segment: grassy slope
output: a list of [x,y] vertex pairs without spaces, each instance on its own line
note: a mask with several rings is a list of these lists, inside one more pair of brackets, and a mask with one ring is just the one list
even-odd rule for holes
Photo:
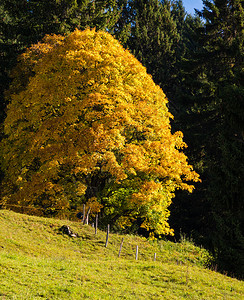
[[[76,222],[27,216],[4,210],[0,210],[0,299],[205,299],[244,299],[244,283],[209,270],[203,267],[207,257],[206,252],[186,241],[176,244],[165,241],[150,243],[144,239],[133,236],[124,236],[124,243],[120,259],[118,257],[118,252],[122,236],[115,234],[110,234],[108,247],[104,248],[106,233],[101,231],[95,236],[93,227],[83,226]],[[72,238],[59,233],[59,228],[63,225],[69,225],[73,231],[79,233],[79,238]],[[135,250],[137,244],[139,248],[139,260],[135,261]],[[152,261],[155,251],[157,255],[157,261]]]

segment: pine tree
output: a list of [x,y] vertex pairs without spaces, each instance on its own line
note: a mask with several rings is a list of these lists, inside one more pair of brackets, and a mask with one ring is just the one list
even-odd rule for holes
[[149,0],[146,1],[142,0],[139,0],[131,2],[131,11],[132,21],[131,34],[127,42],[127,46],[129,47],[140,62],[147,67],[148,72],[153,76],[154,81],[162,87],[168,96],[168,92],[173,83],[175,56],[175,51],[176,45],[179,40],[179,36],[177,32],[176,24],[171,14],[171,6],[169,1]]
[[117,3],[118,17],[117,21],[114,25],[110,32],[115,38],[121,42],[124,47],[128,47],[127,43],[128,39],[131,34],[131,30],[133,19],[133,10],[131,4],[134,3],[130,0],[118,0]]
[[[178,1],[173,1],[171,13],[173,18],[176,23],[179,40],[175,48],[175,59],[176,61],[174,65],[174,84],[171,88],[169,92],[169,96],[174,105],[172,105],[171,110],[176,116],[176,120],[175,124],[180,121],[180,119],[189,104],[189,99],[192,95],[187,82],[187,69],[189,66],[189,62],[193,57],[194,53],[197,51],[198,47],[196,36],[196,29],[202,26],[201,18],[197,17],[194,17],[186,13],[185,9],[181,0],[176,0]],[[185,126],[186,120],[184,120],[180,126]],[[191,81],[195,79],[196,78],[191,78]]]
[[206,20],[206,34],[204,34],[205,45],[204,49],[209,58],[209,63],[212,63],[212,67],[208,64],[208,78],[216,85],[215,94],[215,111],[219,116],[216,125],[218,131],[216,148],[211,152],[212,163],[210,167],[210,185],[208,197],[211,202],[212,212],[212,221],[215,226],[216,230],[211,233],[211,240],[216,251],[215,253],[221,268],[240,275],[244,273],[244,191],[242,182],[244,177],[244,104],[243,98],[244,94],[243,80],[244,72],[243,64],[244,52],[243,44],[244,38],[244,19],[243,2],[238,0],[228,1],[218,0],[211,5],[206,1],[202,15]]
[[198,32],[203,29],[203,23],[200,17],[186,14],[181,1],[174,1],[172,13],[177,25],[177,29],[180,34],[180,39],[177,50],[177,67],[176,86],[173,92],[172,99],[174,106],[170,107],[175,117],[172,125],[175,130],[179,128],[184,128],[184,139],[189,146],[186,150],[189,160],[194,167],[201,175],[202,183],[196,185],[196,188],[192,194],[180,191],[177,192],[174,200],[170,208],[171,212],[170,221],[175,230],[175,237],[180,239],[182,233],[188,235],[201,245],[203,244],[202,236],[206,237],[205,233],[206,223],[206,215],[209,211],[209,207],[208,203],[204,197],[207,186],[206,179],[206,158],[205,149],[207,146],[207,138],[206,131],[209,132],[206,126],[207,115],[205,117],[206,109],[202,109],[205,98],[205,94],[209,96],[207,83],[205,79],[205,75],[201,77],[204,72],[204,67],[198,63],[199,48],[201,49]]
[[244,228],[243,200],[244,196],[242,183],[244,175],[243,156],[244,151],[243,132],[243,117],[244,113],[243,90],[243,3],[239,1],[215,0],[217,1],[204,1],[204,7],[202,12],[198,12],[199,16],[205,20],[204,26],[198,29],[197,49],[188,64],[189,71],[188,82],[190,97],[185,103],[190,100],[188,112],[185,118],[189,116],[193,126],[189,127],[189,132],[192,137],[192,144],[187,137],[187,142],[196,152],[196,159],[195,168],[200,172],[203,183],[198,195],[198,203],[203,204],[204,212],[197,228],[198,234],[204,237],[201,241],[212,250],[220,269],[239,275],[243,274]]

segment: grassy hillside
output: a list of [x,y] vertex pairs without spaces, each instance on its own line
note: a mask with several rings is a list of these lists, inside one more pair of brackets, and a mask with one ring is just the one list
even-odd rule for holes
[[[0,299],[239,299],[244,299],[244,283],[209,270],[204,267],[208,259],[207,252],[186,241],[177,244],[167,241],[153,242],[149,243],[146,239],[134,236],[124,236],[124,242],[120,259],[118,254],[122,236],[110,233],[108,247],[105,249],[106,232],[99,231],[95,236],[94,229],[87,225],[83,226],[79,223],[65,220],[48,219],[24,215],[0,209]],[[70,237],[60,232],[61,225],[68,225],[79,237]],[[137,262],[135,258],[136,245],[139,249],[139,256]],[[154,262],[154,252],[158,256]]]

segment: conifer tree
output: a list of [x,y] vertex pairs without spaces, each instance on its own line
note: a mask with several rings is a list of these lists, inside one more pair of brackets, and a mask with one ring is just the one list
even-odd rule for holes
[[131,34],[131,30],[132,24],[134,21],[133,9],[131,5],[134,3],[130,0],[118,0],[117,3],[117,9],[119,13],[118,16],[117,21],[113,27],[110,31],[110,32],[115,38],[121,42],[123,46],[128,47],[127,43],[128,39]]
[[179,40],[176,24],[171,14],[171,5],[169,1],[149,0],[146,1],[142,0],[131,1],[131,11],[132,21],[131,34],[126,45],[129,47],[140,62],[147,67],[148,72],[153,76],[154,81],[162,87],[166,93],[167,97],[173,83],[172,83],[174,74],[175,54],[176,45]]
[[211,232],[211,241],[216,252],[215,254],[222,269],[230,271],[240,275],[244,273],[244,191],[243,187],[244,169],[244,90],[243,82],[244,72],[243,57],[244,59],[244,50],[243,46],[244,36],[244,14],[243,1],[235,0],[226,1],[216,0],[213,4],[206,2],[202,15],[206,20],[206,33],[204,36],[206,56],[208,56],[208,62],[212,63],[212,67],[208,64],[208,77],[215,87],[214,95],[215,102],[214,109],[215,113],[218,118],[215,125],[218,132],[216,139],[216,148],[211,151],[210,157],[212,160],[210,167],[210,186],[208,195],[212,210],[211,218],[216,230]]
[[243,11],[243,3],[239,1],[215,0],[217,1],[204,1],[204,9],[197,14],[205,21],[204,27],[198,29],[198,48],[191,60],[188,84],[191,95],[188,99],[190,103],[187,116],[193,125],[189,131],[192,142],[187,141],[191,148],[195,148],[197,161],[194,165],[201,174],[203,181],[202,188],[197,195],[204,210],[202,215],[201,224],[198,228],[199,234],[204,237],[201,241],[212,250],[220,269],[239,275],[243,274],[244,228],[244,220],[243,211],[244,203],[243,184],[243,144],[243,123],[244,108],[243,95]]

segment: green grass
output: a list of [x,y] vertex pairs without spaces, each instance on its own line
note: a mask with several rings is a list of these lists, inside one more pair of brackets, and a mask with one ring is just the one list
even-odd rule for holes
[[[83,226],[78,222],[43,218],[24,215],[0,209],[0,299],[228,299],[244,299],[244,286],[242,282],[204,268],[209,257],[206,251],[195,246],[189,242],[173,243],[168,241],[150,242],[143,238],[130,235],[122,236],[115,234],[110,234],[108,247],[105,248],[106,233],[101,231],[95,236],[93,228],[87,225]],[[59,228],[63,225],[69,225],[73,231],[79,234],[79,238],[72,238],[59,232]],[[120,259],[118,258],[119,246],[123,236],[124,242]],[[139,260],[135,261],[135,254],[136,244],[139,248]],[[153,261],[155,251],[157,255],[157,260]]]

